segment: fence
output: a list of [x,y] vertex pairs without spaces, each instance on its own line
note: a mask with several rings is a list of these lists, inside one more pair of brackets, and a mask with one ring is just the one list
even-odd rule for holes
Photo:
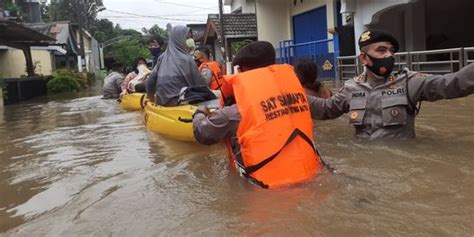
[[33,98],[39,96],[46,95],[47,91],[46,82],[47,82],[44,78],[40,77],[30,77],[26,78],[1,79],[0,84],[3,88],[3,101],[4,105],[9,105],[13,104]]
[[[469,48],[459,48],[436,50],[405,52],[400,52],[395,54],[395,66],[394,70],[400,70],[406,67],[414,71],[432,74],[443,74],[457,71],[467,64],[474,62],[474,47]],[[337,57],[337,76],[339,80],[348,80],[361,73],[363,69],[363,67],[356,56]]]
[[471,48],[464,48],[464,66],[474,62],[474,47],[469,47]]

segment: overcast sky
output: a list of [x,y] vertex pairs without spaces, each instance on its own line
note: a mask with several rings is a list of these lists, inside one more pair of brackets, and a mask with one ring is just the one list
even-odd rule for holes
[[[205,23],[207,19],[207,14],[214,13],[218,13],[218,0],[103,0],[106,10],[99,13],[98,18],[106,18],[115,23],[118,23],[123,29],[130,28],[140,31],[142,27],[150,28],[153,24],[158,24],[161,28],[165,28],[167,23],[175,25],[181,24],[184,25],[192,23]],[[225,11],[229,11],[230,7],[225,7]]]

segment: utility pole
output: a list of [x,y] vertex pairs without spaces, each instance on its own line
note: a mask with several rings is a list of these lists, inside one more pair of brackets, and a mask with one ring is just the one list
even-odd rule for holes
[[222,56],[224,60],[224,62],[226,66],[226,73],[227,75],[231,73],[231,66],[230,64],[228,54],[229,56],[228,49],[227,41],[225,37],[225,26],[223,10],[223,5],[222,1],[224,0],[218,0],[219,2],[219,16],[220,32],[221,46],[225,47],[224,48]]
[[85,54],[84,43],[84,38],[82,29],[84,24],[83,19],[85,13],[84,9],[85,3],[83,0],[79,0],[81,1],[78,1],[79,6],[77,6],[76,10],[77,22],[79,30],[79,37],[80,51],[78,57],[78,71],[82,73],[83,65],[82,61]]

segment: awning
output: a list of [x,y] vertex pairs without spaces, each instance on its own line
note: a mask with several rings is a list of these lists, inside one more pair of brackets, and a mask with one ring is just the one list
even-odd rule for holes
[[5,45],[14,44],[26,44],[32,46],[39,46],[48,45],[55,42],[55,39],[45,35],[14,22],[0,19],[0,44],[7,44]]
[[[66,55],[67,51],[60,46],[33,46],[32,45],[31,50],[45,50],[52,51],[56,54],[54,55]],[[14,48],[2,45],[0,45],[0,50],[3,50],[16,49]]]

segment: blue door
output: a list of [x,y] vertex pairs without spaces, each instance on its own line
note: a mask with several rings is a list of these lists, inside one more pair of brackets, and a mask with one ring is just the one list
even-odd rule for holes
[[[327,29],[327,21],[326,6],[323,6],[298,15],[293,16],[293,40],[294,44],[299,44],[323,40],[327,40],[328,36]],[[312,43],[293,47],[293,54],[290,62],[295,62],[300,58],[306,58],[314,60],[318,68],[320,78],[335,78],[334,53],[328,53],[328,42],[324,42],[322,43]]]
[[[313,41],[323,40],[327,39],[327,23],[326,6],[318,8],[295,16],[293,16],[293,37],[294,44],[298,44]],[[315,45],[300,46],[295,48],[295,56],[300,57],[309,56],[308,53],[322,52],[327,53],[328,51],[327,43],[323,44]]]

